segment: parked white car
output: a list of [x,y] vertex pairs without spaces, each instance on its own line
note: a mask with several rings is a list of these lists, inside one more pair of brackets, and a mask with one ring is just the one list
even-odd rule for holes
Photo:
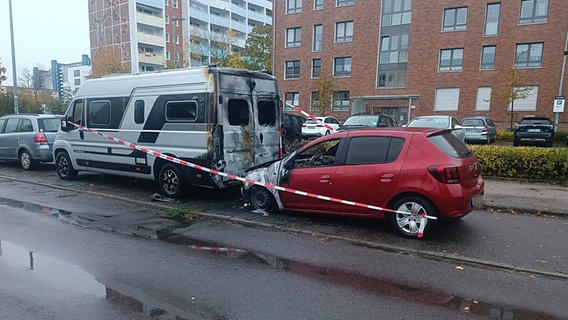
[[340,125],[340,123],[335,117],[331,116],[327,116],[325,117],[316,117],[317,121],[312,119],[307,119],[302,126],[302,139],[308,139],[315,138],[327,135],[336,132]]
[[447,128],[452,130],[452,134],[465,143],[465,132],[462,128],[459,121],[454,117],[445,115],[438,115],[434,116],[423,116],[417,117],[411,120],[406,126],[409,127],[439,128]]

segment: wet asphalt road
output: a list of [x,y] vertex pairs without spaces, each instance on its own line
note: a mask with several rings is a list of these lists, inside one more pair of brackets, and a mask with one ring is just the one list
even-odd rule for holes
[[[54,221],[63,220],[91,228],[116,231],[112,233],[100,233],[103,240],[120,234],[134,234],[149,238],[159,237],[170,242],[186,246],[195,244],[237,247],[246,252],[244,260],[260,261],[279,275],[283,269],[291,278],[300,275],[311,280],[326,281],[334,287],[327,294],[335,295],[337,287],[362,288],[344,283],[374,283],[373,288],[409,286],[407,292],[373,292],[373,296],[399,299],[414,292],[424,295],[452,296],[448,305],[473,303],[484,310],[475,314],[484,318],[492,312],[504,313],[504,308],[536,316],[543,312],[561,318],[568,316],[563,307],[568,270],[567,225],[566,219],[551,217],[517,216],[476,211],[458,224],[441,227],[438,234],[421,241],[404,239],[393,233],[385,222],[284,214],[261,215],[243,208],[238,190],[195,190],[181,203],[165,203],[152,201],[150,196],[157,191],[153,183],[98,175],[84,175],[72,182],[59,180],[53,168],[47,165],[34,172],[25,172],[15,165],[0,164],[0,205],[11,208],[26,206],[25,211],[58,217]],[[210,214],[234,218],[234,222],[206,218],[186,225],[160,216],[170,207],[184,208],[196,212],[204,211]],[[0,223],[0,240],[8,241],[4,236],[8,229]],[[235,306],[221,314],[247,314],[232,311],[241,309]],[[413,307],[431,312],[429,304],[416,306],[414,300]],[[530,271],[526,273],[513,273],[513,269]],[[264,285],[247,279],[255,287]],[[265,307],[265,315],[275,310]],[[65,246],[54,251],[69,251]],[[553,278],[545,278],[542,274],[552,274]],[[36,181],[40,184],[26,183],[21,181]],[[249,269],[248,264],[236,268]],[[375,313],[388,310],[380,307]],[[242,226],[243,220],[252,222]],[[446,305],[442,310],[449,312]]]

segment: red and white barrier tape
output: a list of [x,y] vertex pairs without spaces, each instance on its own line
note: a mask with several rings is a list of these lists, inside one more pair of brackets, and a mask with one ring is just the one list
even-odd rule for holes
[[394,213],[398,213],[410,216],[421,216],[421,221],[417,236],[421,238],[428,219],[436,220],[438,217],[422,214],[418,214],[390,209],[377,206],[360,203],[331,197],[279,186],[273,184],[261,182],[212,169],[195,164],[181,159],[166,155],[157,151],[142,147],[89,128],[67,121],[76,127],[96,134],[114,141],[118,143],[165,160],[217,175],[247,183],[262,186],[267,188],[319,199],[348,205],[366,208],[374,210],[383,211]]
[[[317,122],[319,122],[319,120],[317,118],[301,109],[298,107],[291,104],[287,102],[283,101],[284,104],[293,108],[298,112],[299,112],[306,117],[313,120]],[[336,130],[330,126],[329,125],[322,122],[322,123],[326,128],[330,130],[330,132]]]

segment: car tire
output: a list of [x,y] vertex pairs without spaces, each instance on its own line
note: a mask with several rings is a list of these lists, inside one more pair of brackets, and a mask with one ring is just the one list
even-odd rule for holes
[[250,200],[249,198],[251,204],[255,210],[260,210],[268,212],[276,212],[276,202],[274,197],[270,191],[264,187],[258,186],[253,186],[250,192]]
[[25,170],[34,170],[37,164],[36,161],[32,158],[31,154],[26,150],[22,150],[19,155],[19,159],[21,167]]
[[[400,198],[395,201],[390,208],[397,211],[412,213],[414,215],[409,215],[401,213],[394,213],[390,214],[390,219],[395,229],[404,236],[410,238],[418,238],[420,226],[422,218],[420,215],[425,214],[429,216],[438,216],[437,210],[431,202],[425,198],[417,195],[408,195]],[[435,226],[437,220],[431,219],[426,219],[426,225],[422,234],[428,234]]]
[[57,173],[62,180],[72,180],[76,178],[78,174],[77,170],[74,169],[71,161],[68,154],[63,151],[57,153],[55,160],[55,165]]
[[158,178],[158,183],[161,193],[165,196],[172,198],[181,198],[185,189],[185,180],[179,167],[175,165],[170,163],[166,163],[161,167]]
[[514,140],[513,141],[513,146],[519,146],[519,142],[518,142]]

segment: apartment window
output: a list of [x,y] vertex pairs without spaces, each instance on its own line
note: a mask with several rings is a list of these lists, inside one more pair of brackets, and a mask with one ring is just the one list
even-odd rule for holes
[[493,70],[495,67],[495,62],[496,46],[483,46],[482,50],[481,69],[484,70]]
[[165,33],[165,38],[166,42],[168,42],[169,44],[170,40],[170,34],[169,33]]
[[355,0],[336,0],[336,6],[339,7],[353,5],[355,4]]
[[319,95],[318,92],[311,92],[310,101],[310,111],[319,111],[320,109]]
[[166,51],[166,60],[170,61],[169,60],[171,59],[170,52],[168,51]]
[[169,0],[165,0],[164,3],[165,6],[168,6],[169,4]]
[[319,78],[321,74],[321,59],[313,59],[312,62],[312,78]]
[[299,93],[297,92],[288,92],[286,93],[285,94],[285,101],[286,103],[284,107],[284,110],[293,110],[295,109],[291,106],[298,106],[299,104]]
[[350,92],[348,91],[335,91],[334,93],[334,97],[333,102],[332,111],[348,111],[349,109],[349,104]]
[[334,76],[339,77],[347,77],[351,76],[351,70],[352,58],[350,57],[340,57],[334,59]]
[[179,20],[175,20],[173,21],[175,26],[175,27],[179,27]]
[[80,86],[81,84],[81,79],[74,79],[74,82],[75,86]]
[[179,36],[177,35],[175,35],[175,39],[174,40],[176,45],[179,44]]
[[462,7],[456,8],[445,9],[444,14],[443,31],[451,31],[464,30],[466,29],[467,13],[467,7]]
[[322,49],[322,42],[323,26],[321,25],[314,25],[313,36],[313,46],[312,50],[315,52],[320,52]]
[[442,88],[436,90],[435,98],[434,111],[458,111],[460,88]]
[[336,23],[336,30],[335,41],[338,42],[349,42],[353,41],[353,21],[346,21],[344,22],[340,22]]
[[168,24],[170,23],[170,19],[169,15],[165,15],[165,23]]
[[285,66],[285,79],[299,79],[300,77],[300,60],[295,60],[293,61],[286,61]]
[[490,103],[492,88],[490,87],[479,87],[477,93],[476,100],[475,111],[489,111],[490,109]]
[[80,70],[74,70],[74,77],[79,77],[80,75]]
[[528,43],[524,44],[517,44],[516,49],[515,63],[515,67],[520,68],[537,67],[541,67],[542,63],[543,43]]
[[410,24],[411,20],[412,8],[412,0],[384,0],[383,4],[382,25],[384,26],[388,26],[405,25]]
[[174,8],[178,8],[178,0],[172,0],[172,7]]
[[314,10],[323,10],[324,6],[324,0],[314,0]]
[[548,0],[521,0],[521,8],[519,24],[523,24],[533,23],[546,22],[547,21],[548,7]]
[[[517,91],[525,92],[527,95],[525,99],[521,99],[515,100],[514,105],[514,111],[536,111],[537,104],[538,90],[538,86],[518,86],[512,90]],[[511,111],[511,102],[508,106],[508,111]]]
[[288,14],[297,13],[301,13],[302,11],[302,0],[286,0],[287,2],[287,6],[286,13]]
[[494,3],[492,4],[488,4],[487,7],[485,24],[484,33],[485,36],[493,36],[498,34],[499,21],[500,13],[500,3]]
[[458,48],[456,49],[445,49],[441,50],[440,55],[439,71],[462,71],[463,53],[463,48]]
[[301,44],[301,28],[297,27],[298,28],[290,28],[286,30],[286,47],[299,47]]

